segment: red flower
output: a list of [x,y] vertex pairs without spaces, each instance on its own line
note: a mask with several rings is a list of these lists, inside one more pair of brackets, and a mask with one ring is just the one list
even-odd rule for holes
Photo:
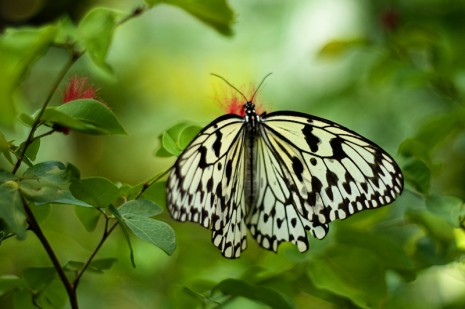
[[79,77],[75,76],[71,78],[70,82],[66,85],[65,90],[63,97],[63,104],[74,100],[81,99],[96,99],[97,89],[92,86],[88,84],[88,77]]
[[[73,76],[70,81],[66,84],[63,95],[62,102],[64,104],[74,100],[83,99],[96,99],[98,89],[94,88],[93,86],[88,83],[88,77],[83,77]],[[52,127],[56,130],[65,134],[69,134],[70,130],[69,128],[65,127],[56,124]]]

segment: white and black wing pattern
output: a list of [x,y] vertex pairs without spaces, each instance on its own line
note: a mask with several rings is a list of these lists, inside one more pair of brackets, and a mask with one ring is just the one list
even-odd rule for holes
[[212,230],[212,241],[221,251],[224,256],[230,258],[239,257],[242,250],[246,249],[246,226],[244,218],[246,213],[244,186],[245,154],[245,138],[244,119],[236,115],[224,115],[214,121],[200,132],[178,158],[170,173],[167,184],[167,203],[171,216],[178,221],[192,221]]
[[307,231],[320,240],[324,238],[329,228],[329,223],[337,219],[344,219],[362,210],[379,207],[393,202],[403,189],[403,177],[401,171],[393,159],[377,145],[349,129],[327,120],[310,115],[294,112],[276,112],[260,116],[255,113],[254,104],[249,101],[244,104],[245,116],[227,115],[220,117],[203,129],[178,158],[170,173],[167,184],[167,203],[171,216],[178,221],[192,221],[212,230],[212,240],[226,258],[237,258],[246,247],[246,225],[261,247],[277,252],[280,242],[288,241],[296,245],[300,252],[309,250]]
[[313,223],[300,214],[293,197],[296,193],[290,181],[292,177],[284,162],[286,154],[276,150],[270,143],[266,135],[261,134],[256,143],[256,165],[255,181],[256,195],[254,203],[250,208],[246,220],[251,234],[263,248],[277,252],[278,247],[280,243],[286,241],[295,244],[300,252],[307,251],[309,247],[307,235],[308,230],[315,238],[322,239],[328,230],[328,224]]
[[[344,219],[362,210],[379,207],[393,202],[403,189],[403,177],[400,169],[392,158],[377,145],[349,129],[327,120],[306,114],[285,111],[271,113],[261,117],[259,132],[260,138],[264,140],[268,149],[262,152],[274,156],[273,160],[279,164],[282,172],[276,174],[275,169],[265,168],[266,175],[271,174],[275,179],[285,177],[276,184],[270,184],[274,189],[284,183],[283,192],[291,192],[286,195],[293,201],[285,200],[293,205],[298,214],[298,220],[314,229],[318,228],[314,234],[318,239],[326,234],[328,222],[338,219]],[[265,219],[252,224],[262,234],[268,234]],[[269,210],[263,209],[267,216],[274,216]],[[324,228],[323,235],[319,226]],[[264,218],[264,214],[259,215]]]

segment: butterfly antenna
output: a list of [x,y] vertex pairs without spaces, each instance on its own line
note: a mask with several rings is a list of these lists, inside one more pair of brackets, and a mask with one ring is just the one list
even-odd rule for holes
[[251,101],[253,101],[258,91],[259,90],[266,79],[268,77],[272,74],[271,72],[266,75],[264,77],[253,94],[250,100]]
[[212,75],[221,79],[227,84],[239,93],[245,100],[246,101],[248,101],[245,95],[237,88],[233,85],[227,80],[223,77],[214,73],[209,73]]

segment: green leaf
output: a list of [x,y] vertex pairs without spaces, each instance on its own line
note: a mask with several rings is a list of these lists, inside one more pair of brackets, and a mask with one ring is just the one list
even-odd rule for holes
[[157,156],[162,157],[178,156],[198,133],[202,129],[199,127],[191,124],[187,122],[181,122],[172,127],[167,130],[159,137],[160,141],[161,147],[156,153]]
[[117,261],[117,259],[115,258],[104,258],[100,259],[97,259],[92,261],[90,265],[89,270],[100,273],[103,273],[104,270],[107,270],[113,267],[113,266]]
[[14,275],[4,275],[0,276],[0,296],[4,295],[10,291],[17,288],[24,288],[25,284],[24,280]]
[[77,28],[75,24],[69,15],[64,15],[60,17],[61,18],[57,21],[57,25],[58,31],[56,36],[54,42],[61,45],[71,44],[76,41],[77,33]]
[[34,123],[34,117],[33,119],[30,115],[23,113],[21,113],[20,116],[20,120],[25,124],[30,127],[32,127]]
[[38,293],[34,293],[34,302],[37,306],[39,308],[47,309],[64,308],[68,300],[66,292],[61,281],[56,276],[47,286]]
[[236,279],[226,279],[221,282],[215,286],[212,292],[215,292],[219,291],[225,295],[229,295],[234,297],[238,297],[238,296],[261,302],[267,305],[272,308],[276,308],[281,309],[289,308],[290,309],[295,307],[284,295],[275,290],[268,287],[252,285],[242,280]]
[[136,267],[134,257],[134,253],[131,242],[129,234],[128,227],[124,224],[124,220],[119,213],[119,211],[112,205],[110,205],[109,208],[110,210],[119,222],[124,236],[128,244],[128,246],[130,250],[130,257],[131,263],[134,268]]
[[13,298],[13,308],[30,309],[35,309],[39,308],[31,301],[33,300],[35,296],[31,291],[25,290],[17,290],[19,291],[15,291]]
[[162,143],[163,147],[167,152],[176,156],[178,156],[180,155],[182,151],[179,147],[176,142],[173,138],[169,133],[168,131],[165,131],[162,136]]
[[39,291],[49,284],[56,276],[56,270],[52,267],[32,267],[24,270],[22,277],[28,285],[32,291]]
[[174,252],[176,246],[175,237],[175,233],[173,229],[166,223],[155,219],[149,218],[142,216],[132,215],[124,217],[124,222],[128,227],[137,237],[141,239],[149,242],[158,247],[170,255]]
[[385,279],[385,270],[377,257],[369,250],[342,244],[327,249],[321,254],[312,258],[312,262],[308,266],[308,273],[315,285],[319,288],[348,298],[359,307],[364,308],[379,308],[386,297],[387,289]]
[[11,164],[13,164],[13,162],[10,151],[12,145],[11,144],[11,143],[6,140],[2,132],[0,132],[0,151]]
[[426,232],[424,237],[416,237],[415,242],[415,254],[414,256],[417,261],[417,268],[427,267],[434,265],[442,265],[456,260],[462,254],[457,250],[454,229],[445,219],[428,211],[409,211],[404,215],[409,223],[414,223],[421,227]]
[[437,194],[433,194],[427,198],[426,202],[426,206],[428,210],[446,220],[452,227],[459,228],[461,227],[461,223],[464,219],[465,215],[465,207],[464,203],[460,198],[452,196],[441,195]]
[[112,111],[101,102],[91,99],[78,99],[56,107],[51,107],[47,108],[42,117],[42,120],[49,123],[84,133],[97,135],[120,134],[126,134],[124,129]]
[[356,230],[346,225],[339,225],[336,231],[336,238],[338,243],[367,250],[376,255],[379,260],[380,265],[384,266],[384,267],[396,270],[404,276],[404,278],[412,280],[414,279],[414,263],[406,254],[404,250],[399,243],[394,241],[390,238],[386,237],[379,233],[365,230]]
[[153,5],[159,3],[165,3],[179,7],[186,11],[190,14],[213,28],[222,34],[228,36],[232,36],[232,31],[231,27],[234,19],[234,13],[229,6],[226,0],[145,0],[148,4]]
[[23,205],[19,191],[19,184],[15,180],[15,176],[7,172],[0,170],[0,219],[3,220],[9,230],[17,235],[19,239],[23,239],[26,234],[26,217],[24,212]]
[[78,41],[87,51],[94,64],[108,73],[112,74],[112,69],[106,62],[106,58],[113,38],[113,34],[116,26],[116,20],[120,14],[118,12],[104,8],[96,8],[87,13],[78,25],[77,33]]
[[403,141],[399,147],[399,153],[405,157],[409,158],[413,158],[423,162],[427,164],[428,166],[432,166],[431,158],[430,155],[431,149],[427,147],[424,143],[414,138],[410,138]]
[[166,208],[166,181],[158,181],[150,186],[143,194],[142,196],[147,199],[153,201],[158,205],[162,207]]
[[198,134],[201,130],[202,129],[201,127],[192,125],[192,126],[185,127],[181,132],[178,139],[178,145],[183,151],[190,143]]
[[81,223],[85,228],[86,230],[90,232],[94,231],[102,214],[100,211],[95,208],[81,207],[75,207],[75,211],[76,215]]
[[402,170],[404,175],[405,179],[415,187],[420,193],[427,194],[430,188],[431,174],[430,169],[421,161],[417,160],[413,160],[405,165]]
[[164,222],[147,217],[152,216],[161,212],[161,208],[152,202],[147,200],[134,200],[136,201],[131,201],[124,204],[117,210],[120,220],[140,239],[150,242],[170,255],[174,252],[176,246],[174,230],[169,225]]
[[26,155],[31,161],[35,161],[37,154],[40,148],[40,139],[35,139],[29,146],[26,151]]
[[75,197],[89,204],[99,208],[103,208],[107,207],[116,200],[119,196],[119,190],[112,182],[107,179],[99,177],[95,177],[91,178],[88,178],[75,181],[70,185],[70,190]]
[[452,243],[453,243],[455,238],[453,228],[446,220],[441,217],[434,214],[428,211],[407,211],[406,214],[407,219],[411,222],[419,225],[423,227],[428,233],[432,238],[440,242],[444,247],[448,247]]
[[23,80],[26,73],[32,66],[48,48],[53,41],[57,31],[56,27],[48,25],[40,28],[20,27],[6,29],[0,37],[0,57],[1,69],[3,78],[0,79],[0,101],[2,105],[0,115],[0,125],[12,126],[15,121],[16,110],[15,105],[14,93],[19,83]]
[[86,203],[75,198],[69,190],[70,183],[79,179],[79,171],[72,164],[64,165],[63,163],[55,161],[47,161],[33,166],[26,170],[21,178],[20,185],[20,189],[26,198],[32,201],[37,205],[52,203],[68,204],[82,206],[91,206]]
[[357,47],[361,47],[369,45],[368,39],[364,38],[353,38],[355,39],[337,40],[333,40],[328,42],[319,50],[318,55],[319,57],[334,58],[340,57],[347,52]]
[[137,200],[132,200],[125,203],[118,208],[120,215],[124,218],[130,217],[136,215],[134,216],[139,216],[152,217],[162,213],[163,209],[152,201],[143,199],[139,199]]
[[[101,259],[97,259],[92,261],[86,270],[95,273],[102,273],[106,270],[110,269],[115,263],[118,260],[115,258],[105,258]],[[85,264],[84,262],[76,261],[70,261],[64,266],[65,270],[76,272],[82,270]]]

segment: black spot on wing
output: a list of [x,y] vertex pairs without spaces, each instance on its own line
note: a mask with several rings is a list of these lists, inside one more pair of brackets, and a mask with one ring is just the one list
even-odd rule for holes
[[207,150],[205,146],[200,146],[198,150],[200,157],[200,158],[199,162],[198,167],[202,169],[205,169],[207,166],[206,158]]
[[313,133],[313,126],[309,125],[305,125],[303,129],[302,130],[303,135],[304,133],[305,139],[308,145],[312,152],[317,152],[319,147],[318,144],[320,143],[320,139],[315,135]]
[[293,157],[292,160],[292,167],[295,174],[299,180],[300,182],[301,180],[302,183],[303,179],[302,175],[304,168],[301,161],[296,157]]
[[223,135],[220,130],[217,130],[215,133],[216,138],[212,146],[214,152],[216,157],[218,158],[220,156],[220,152],[222,143],[221,142]]
[[231,179],[232,171],[232,160],[228,160],[227,164],[226,165],[225,177],[226,177],[227,184],[229,184]]
[[333,152],[333,156],[332,158],[339,160],[343,159],[344,158],[348,156],[342,148],[343,139],[342,139],[338,137],[332,139],[331,138],[330,145],[331,147]]
[[337,186],[338,182],[338,178],[337,174],[332,171],[328,169],[326,173],[326,177],[327,183],[331,186]]

